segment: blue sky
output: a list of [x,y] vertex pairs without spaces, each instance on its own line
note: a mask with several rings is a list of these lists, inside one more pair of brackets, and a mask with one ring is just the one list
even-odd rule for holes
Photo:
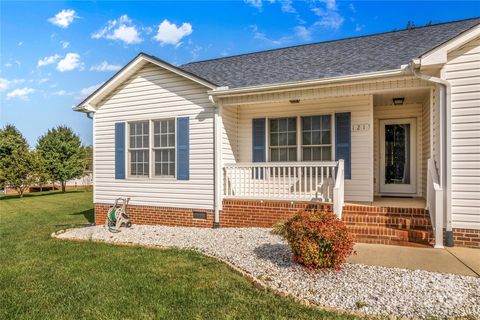
[[1,1],[0,9],[0,126],[12,122],[25,136],[33,147],[38,137],[53,126],[66,125],[78,133],[86,145],[91,144],[91,121],[83,114],[74,112],[70,109],[141,51],[157,56],[176,65],[188,62],[306,43],[350,37],[405,28],[407,21],[414,21],[416,26],[422,26],[430,21],[434,23],[450,21],[480,16],[480,4],[475,1],[464,2],[426,1],[385,2],[318,0],[299,1],[277,0],[250,0],[246,1],[182,2],[138,2],[77,2],[73,1],[33,2]]

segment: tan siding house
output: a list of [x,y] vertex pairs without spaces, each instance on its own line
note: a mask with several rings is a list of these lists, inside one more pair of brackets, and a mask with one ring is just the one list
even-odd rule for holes
[[[219,227],[269,227],[301,210],[314,206],[333,211],[349,228],[359,242],[442,247],[446,245],[480,247],[480,18],[361,37],[318,43],[190,63],[177,67],[142,52],[100,88],[75,108],[93,118],[94,142],[94,195],[96,223],[103,223],[108,207],[118,197],[129,197],[133,223],[153,223],[183,226]],[[361,48],[362,52],[352,55],[352,48]]]

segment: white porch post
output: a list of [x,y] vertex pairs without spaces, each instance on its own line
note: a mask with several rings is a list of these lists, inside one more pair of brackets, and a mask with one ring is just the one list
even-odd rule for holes
[[220,212],[222,209],[222,137],[223,133],[222,126],[222,107],[221,103],[217,101],[214,116],[214,222],[213,227],[216,228],[220,226]]

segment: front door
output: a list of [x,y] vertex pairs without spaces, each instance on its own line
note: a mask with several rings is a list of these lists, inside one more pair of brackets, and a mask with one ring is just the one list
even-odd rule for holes
[[380,193],[391,195],[412,195],[416,193],[416,119],[389,119],[380,121]]

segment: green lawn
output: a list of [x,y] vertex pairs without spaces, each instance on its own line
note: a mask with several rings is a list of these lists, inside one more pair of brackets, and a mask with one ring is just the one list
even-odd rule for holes
[[0,198],[0,319],[152,319],[156,318],[181,319],[308,319],[316,318],[329,319],[349,319],[353,318],[302,306],[289,299],[255,289],[249,282],[222,263],[192,251],[150,249],[146,248],[114,246],[105,244],[64,241],[50,238],[50,234],[59,228],[57,224],[71,224],[93,222],[92,193],[80,191],[63,194],[54,192],[26,196],[22,199],[11,197]]

